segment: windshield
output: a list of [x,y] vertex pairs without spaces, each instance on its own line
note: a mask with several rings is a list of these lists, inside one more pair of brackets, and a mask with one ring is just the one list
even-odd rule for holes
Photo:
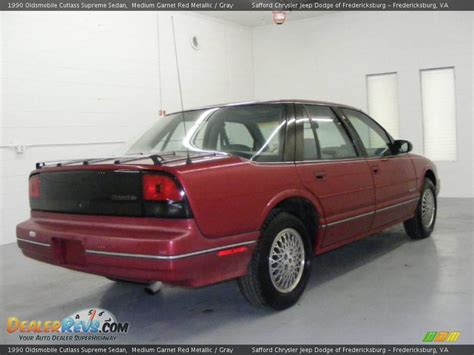
[[284,144],[284,128],[286,124],[286,113],[285,106],[281,104],[252,104],[254,105],[234,106],[197,110],[184,112],[184,123],[182,113],[171,114],[161,118],[147,131],[127,150],[126,154],[136,154],[140,153],[147,154],[185,151],[186,149],[199,152],[207,151],[227,153],[258,161],[277,161],[281,160]]

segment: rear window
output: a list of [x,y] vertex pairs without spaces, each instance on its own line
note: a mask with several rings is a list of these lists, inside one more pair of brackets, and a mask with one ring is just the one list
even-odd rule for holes
[[256,104],[254,105],[233,106],[184,112],[184,123],[182,113],[171,114],[162,118],[150,129],[146,132],[127,150],[126,154],[133,154],[142,153],[147,154],[189,150],[194,151],[217,151],[236,155],[256,161],[281,161],[283,152],[286,121],[286,106],[281,104]]

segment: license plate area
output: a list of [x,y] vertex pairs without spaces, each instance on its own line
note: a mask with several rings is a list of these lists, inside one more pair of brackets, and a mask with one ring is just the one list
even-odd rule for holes
[[85,250],[83,245],[81,241],[77,240],[71,240],[59,238],[52,238],[53,246],[56,257],[60,264],[66,265],[77,266],[85,266]]

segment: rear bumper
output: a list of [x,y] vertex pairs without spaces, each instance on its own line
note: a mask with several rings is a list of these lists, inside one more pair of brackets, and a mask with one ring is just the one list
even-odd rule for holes
[[[198,287],[242,276],[247,272],[247,267],[256,244],[259,232],[253,232],[216,239],[208,239],[203,236],[192,219],[180,220],[170,220],[151,218],[117,217],[73,215],[32,211],[31,218],[17,226],[17,242],[24,255],[37,260],[71,269],[114,278],[140,282],[160,281],[190,287]],[[238,253],[219,257],[219,251],[242,247]]]

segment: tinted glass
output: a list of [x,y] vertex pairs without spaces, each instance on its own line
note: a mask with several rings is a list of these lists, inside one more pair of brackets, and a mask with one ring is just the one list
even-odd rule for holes
[[356,152],[344,128],[332,110],[328,107],[315,105],[313,106],[307,105],[306,109],[309,115],[309,122],[306,123],[304,149],[304,158],[307,159],[315,154],[313,145],[307,137],[310,131],[310,126],[316,137],[316,154],[321,159],[337,159],[352,158],[357,156]]
[[314,160],[319,159],[320,154],[319,156],[316,140],[315,132],[309,120],[310,119],[305,119],[303,126],[303,137],[304,141],[303,146],[303,160]]
[[131,143],[125,150],[125,154],[136,154],[141,153],[145,154],[171,152],[176,151],[184,151],[187,149],[183,144],[183,140],[185,136],[184,131],[184,125],[186,125],[186,130],[188,133],[201,117],[205,116],[207,110],[197,110],[193,111],[184,112],[184,119],[185,123],[183,123],[183,116],[181,113],[177,113],[158,118],[157,122],[149,129],[137,140]]
[[343,112],[354,128],[359,136],[364,146],[368,156],[373,157],[386,155],[390,154],[389,145],[390,141],[385,132],[379,125],[367,116],[360,112],[348,109],[343,109]]
[[279,104],[255,104],[257,105],[234,106],[184,112],[184,117],[186,124],[186,134],[181,113],[172,114],[159,119],[157,123],[132,145],[125,153],[131,154],[144,153],[161,153],[186,150],[187,148],[193,151],[218,151],[237,155],[258,161],[280,161],[283,153],[284,143],[284,135],[286,124],[286,106]]
[[[226,122],[224,127],[219,133],[217,149],[226,149],[230,145],[234,146],[234,147],[238,146],[245,151],[249,151],[254,150],[257,143],[255,139],[253,138],[251,133],[245,124],[236,122]],[[198,145],[198,142],[195,144]]]

